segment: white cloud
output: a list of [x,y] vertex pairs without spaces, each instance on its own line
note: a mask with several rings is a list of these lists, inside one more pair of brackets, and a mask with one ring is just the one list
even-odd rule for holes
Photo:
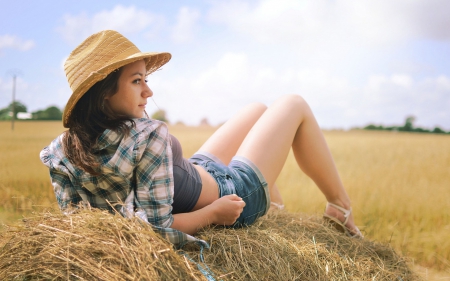
[[177,21],[172,30],[172,39],[177,43],[191,42],[194,39],[195,31],[198,27],[197,28],[197,23],[200,17],[200,12],[196,9],[191,8],[187,7],[182,7],[179,11],[177,17]]
[[447,108],[450,108],[450,77],[443,75],[416,80],[405,74],[394,74],[390,76],[374,76],[370,77],[367,85],[362,89],[363,95],[363,101],[360,105],[361,116],[368,120],[365,122],[392,123],[397,121],[397,125],[401,124],[407,115],[413,115],[417,117],[417,123],[425,127],[431,128],[437,125],[443,126],[445,129],[450,130],[450,113]]
[[[150,78],[150,85],[156,94],[154,98],[160,107],[167,110],[169,119],[174,122],[180,120],[189,124],[197,124],[204,117],[208,117],[212,124],[222,123],[241,107],[252,101],[260,101],[269,104],[282,94],[295,93],[300,94],[306,98],[315,112],[320,124],[325,128],[360,126],[370,123],[389,124],[400,124],[408,114],[417,115],[417,125],[431,127],[438,124],[449,131],[450,77],[433,71],[433,65],[421,60],[413,61],[407,56],[396,61],[395,52],[410,51],[409,42],[416,40],[449,40],[448,19],[444,12],[450,10],[450,2],[434,0],[426,1],[401,0],[397,1],[323,0],[272,0],[250,1],[224,0],[212,2],[210,11],[203,12],[191,7],[180,7],[175,17],[168,23],[164,17],[131,7],[120,6],[90,16],[86,14],[66,15],[64,26],[59,29],[72,42],[78,43],[87,36],[101,29],[112,28],[127,34],[141,34],[147,37],[160,37],[161,41],[174,55],[173,61],[160,72],[153,74]],[[174,44],[196,41],[208,38],[199,42],[204,52]],[[208,27],[204,28],[203,15],[207,15]],[[398,63],[394,71],[388,69],[390,64]],[[151,114],[153,106],[150,101],[148,110]]]
[[341,71],[343,69],[352,75],[358,75],[361,71],[370,74],[368,66],[379,64],[379,60],[391,55],[400,48],[408,48],[412,42],[423,42],[423,40],[432,40],[442,42],[450,42],[450,19],[444,11],[450,11],[450,2],[443,0],[419,1],[401,0],[397,1],[383,0],[376,1],[342,0],[333,1],[323,0],[266,0],[254,1],[234,0],[215,1],[207,13],[207,19],[212,23],[224,26],[228,31],[230,38],[240,40],[249,43],[259,44],[258,48],[268,47],[291,55],[292,60],[310,67]]
[[3,49],[9,48],[16,49],[21,51],[25,51],[29,50],[35,46],[35,42],[32,40],[23,40],[17,37],[18,36],[8,35],[9,34],[0,36],[0,50]]
[[311,47],[332,42],[343,48],[349,43],[360,45],[371,45],[390,44],[416,38],[423,38],[441,40],[449,40],[450,36],[448,11],[450,10],[450,2],[443,0],[417,1],[404,0],[398,1],[383,0],[375,1],[343,0],[334,1],[320,0],[262,0],[257,2],[231,0],[215,2],[207,15],[211,21],[225,24],[235,31],[249,35],[262,42],[294,43],[298,46]]
[[404,88],[408,89],[412,86],[413,82],[413,80],[409,75],[401,74],[394,74],[391,79],[394,84],[401,86]]
[[[322,113],[328,115],[332,112],[343,112],[348,106],[349,98],[354,92],[348,81],[339,77],[333,77],[330,73],[316,69],[289,69],[278,71],[270,67],[256,64],[246,53],[237,53],[227,52],[209,68],[199,73],[192,73],[167,78],[162,72],[159,79],[155,81],[154,77],[150,77],[150,85],[155,93],[155,98],[160,106],[167,109],[169,120],[174,121],[181,120],[189,124],[197,124],[204,117],[208,117],[211,124],[217,124],[223,122],[229,118],[242,107],[251,102],[259,101],[269,105],[277,98],[285,94],[300,94],[306,97],[311,105],[319,110],[326,108]],[[172,101],[176,99],[176,104]]]
[[164,21],[163,17],[144,10],[138,9],[134,6],[126,7],[118,5],[111,10],[105,10],[97,13],[92,16],[88,16],[85,12],[78,15],[74,15],[66,14],[64,17],[64,25],[57,28],[57,31],[68,41],[72,43],[78,43],[90,35],[96,32],[107,29],[116,30],[124,34],[134,34],[146,30],[151,36],[155,36]]
[[[345,0],[330,1],[326,0],[262,0],[258,1],[226,0],[214,2],[206,15],[209,22],[226,27],[230,38],[237,38],[262,50],[259,55],[253,54],[247,58],[248,75],[241,75],[248,81],[244,87],[232,87],[237,89],[236,97],[248,95],[247,91],[258,92],[262,96],[269,95],[273,98],[285,93],[299,93],[307,99],[317,114],[320,123],[327,127],[346,127],[376,122],[385,124],[403,122],[405,117],[410,114],[416,115],[419,125],[430,127],[440,124],[450,130],[450,114],[447,110],[450,106],[448,76],[437,73],[434,65],[429,65],[419,56],[416,61],[408,60],[408,55],[397,60],[397,55],[403,52],[414,53],[413,43],[450,42],[450,19],[445,11],[450,10],[450,2],[443,0],[417,1],[404,0],[394,1],[385,0],[375,1]],[[210,73],[210,84],[221,83],[218,75]],[[264,68],[266,85],[256,83]],[[255,65],[262,60],[267,61],[265,66]]]
[[389,75],[372,75],[358,87],[345,78],[319,68],[292,68],[279,71],[267,66],[257,66],[246,53],[226,53],[211,67],[200,73],[191,73],[184,76],[166,77],[163,72],[155,82],[152,77],[149,84],[154,90],[156,100],[159,106],[167,110],[169,119],[174,122],[180,120],[189,124],[197,124],[205,116],[213,125],[226,121],[240,108],[251,102],[258,101],[269,104],[282,95],[294,93],[304,96],[311,106],[315,113],[320,125],[325,128],[348,128],[354,126],[362,126],[372,123],[387,125],[402,125],[406,116],[414,114],[417,118],[417,125],[429,128],[439,125],[444,129],[450,130],[450,112],[450,77],[443,75],[421,79],[416,79],[407,74],[401,73]]
[[249,67],[249,63],[247,55],[243,53],[225,53],[217,62],[207,69],[198,73],[186,73],[172,77],[168,77],[162,73],[161,78],[155,79],[154,75],[159,77],[159,73],[150,75],[150,86],[155,92],[155,99],[159,106],[167,109],[169,120],[174,121],[181,120],[188,124],[197,124],[202,118],[207,117],[211,123],[216,124],[224,121],[231,117],[233,112],[237,111],[239,106],[246,103],[261,99],[256,99],[259,94],[251,89],[255,86],[248,82],[255,80]]
[[372,123],[387,125],[402,125],[407,115],[413,115],[417,117],[417,125],[428,128],[432,128],[438,125],[445,129],[450,131],[450,77],[443,75],[421,79],[415,79],[407,74],[375,75],[370,76],[364,84],[357,86],[351,84],[343,78],[326,72],[314,70],[304,70],[299,73],[301,93],[311,105],[320,124],[327,128],[340,127],[362,126]]
[[225,88],[231,85],[237,85],[241,83],[247,79],[249,73],[248,69],[249,65],[248,58],[245,54],[239,53],[240,54],[232,53],[225,53],[221,59],[214,66],[200,74],[196,80],[194,80],[193,84],[197,90],[204,90],[214,88],[211,90],[217,90]]

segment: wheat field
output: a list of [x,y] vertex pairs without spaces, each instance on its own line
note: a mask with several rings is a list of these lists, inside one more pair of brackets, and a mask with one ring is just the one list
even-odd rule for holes
[[[367,239],[389,244],[402,254],[412,259],[415,264],[444,272],[447,277],[450,273],[450,136],[443,135],[360,131],[326,131],[325,136],[335,159],[339,172],[352,200],[355,219]],[[30,216],[47,208],[57,208],[47,169],[39,160],[39,151],[64,130],[60,122],[16,122],[13,132],[10,123],[0,121],[0,224],[14,224],[22,217]],[[297,168],[294,158],[290,155],[277,181],[288,211],[314,214],[323,212],[326,201],[313,182]],[[170,126],[171,133],[179,139],[183,146],[183,153],[186,158],[194,153],[207,138],[214,132],[215,128],[200,127]]]

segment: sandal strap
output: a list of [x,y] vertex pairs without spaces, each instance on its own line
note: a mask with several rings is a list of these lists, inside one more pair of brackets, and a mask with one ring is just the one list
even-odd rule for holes
[[269,203],[278,209],[281,210],[283,210],[285,206],[283,204],[279,204],[274,202]]
[[343,223],[344,227],[348,221],[349,218],[352,211],[352,208],[349,209],[351,210],[348,210],[342,207],[332,203],[328,202],[327,203],[327,207],[328,205],[333,207],[341,211],[344,215],[345,221]]

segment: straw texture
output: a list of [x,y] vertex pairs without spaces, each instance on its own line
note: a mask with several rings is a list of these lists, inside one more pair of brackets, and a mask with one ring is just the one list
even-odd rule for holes
[[110,30],[105,30],[90,36],[72,51],[65,63],[64,68],[72,93],[66,106],[63,115],[63,125],[67,128],[68,119],[75,105],[82,96],[96,83],[102,80],[113,71],[123,66],[138,60],[145,60],[147,69],[147,75],[155,71],[170,60],[171,56],[169,53],[143,53],[130,41],[121,34],[116,31]]
[[0,280],[205,280],[194,261],[211,271],[217,280],[417,280],[422,279],[409,268],[409,261],[397,254],[390,246],[363,239],[352,239],[339,233],[324,223],[320,217],[288,213],[284,211],[271,211],[249,228],[231,229],[220,227],[205,228],[197,235],[211,244],[211,250],[203,250],[204,263],[201,262],[199,247],[194,245],[184,248],[184,253],[176,252],[169,243],[153,232],[149,225],[136,219],[126,219],[103,212],[86,210],[69,216],[61,215],[53,212],[37,215],[33,218],[26,219],[22,225],[11,227],[6,231],[0,233]]

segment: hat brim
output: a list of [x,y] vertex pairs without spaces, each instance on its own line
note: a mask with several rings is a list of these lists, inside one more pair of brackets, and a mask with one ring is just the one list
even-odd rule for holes
[[68,128],[68,120],[73,109],[76,104],[83,95],[96,83],[106,78],[113,71],[133,62],[141,60],[145,60],[147,73],[145,74],[148,75],[157,70],[171,59],[171,54],[164,52],[158,53],[152,52],[146,53],[138,52],[126,58],[112,63],[103,67],[95,72],[91,72],[88,76],[73,92],[67,103],[63,113],[63,126]]

